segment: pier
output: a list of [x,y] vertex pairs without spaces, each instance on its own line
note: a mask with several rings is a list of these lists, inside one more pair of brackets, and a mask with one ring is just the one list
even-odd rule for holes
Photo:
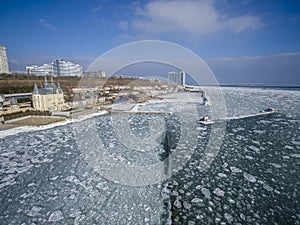
[[172,113],[172,112],[156,111],[138,111],[124,110],[120,111],[122,110],[111,110],[108,112],[115,113],[119,113],[134,114],[160,114],[171,115]]
[[129,109],[113,109],[109,110],[109,112],[114,113],[118,113],[135,114],[160,114],[171,115],[172,113],[173,112],[159,111],[147,111],[143,110],[145,111],[139,110],[146,104],[144,103],[139,103],[135,105],[131,108]]

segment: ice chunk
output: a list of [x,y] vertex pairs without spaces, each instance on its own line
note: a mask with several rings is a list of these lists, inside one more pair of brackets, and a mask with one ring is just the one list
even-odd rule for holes
[[300,145],[300,141],[292,141],[292,143],[296,145]]
[[203,186],[201,185],[197,185],[195,188],[198,190],[202,189]]
[[256,152],[257,153],[259,153],[260,150],[258,150],[260,149],[254,146],[249,146],[248,148]]
[[203,202],[203,200],[199,198],[194,198],[190,201],[193,203]]
[[228,198],[229,203],[234,204],[235,204],[235,200],[231,199],[233,198]]
[[296,158],[300,158],[300,154],[290,154],[290,156]]
[[234,173],[238,173],[243,171],[236,167],[231,166],[233,167],[230,167],[231,172]]
[[37,206],[33,206],[30,211],[29,211],[27,215],[31,217],[34,217],[40,215],[40,213],[39,213],[42,208]]
[[233,220],[233,218],[229,213],[225,213],[224,215],[225,219],[229,221],[230,222],[234,221]]
[[276,163],[269,163],[276,168],[281,168],[282,166]]
[[245,221],[246,218],[244,214],[242,213],[241,212],[240,217],[241,219]]
[[244,157],[250,160],[253,160],[253,157],[252,157],[248,155],[247,155]]
[[246,179],[250,182],[256,182],[256,180],[255,176],[252,175],[245,172],[243,175],[245,179]]
[[75,218],[79,216],[80,216],[81,212],[78,210],[74,210],[70,212],[69,217],[71,218]]
[[268,191],[273,191],[273,188],[266,184],[263,184],[263,188]]
[[218,173],[218,176],[221,177],[227,177],[227,175],[223,173]]
[[180,209],[182,206],[182,205],[179,199],[177,198],[174,203],[174,206]]
[[225,162],[222,166],[224,168],[226,168],[228,165],[229,164]]
[[214,189],[213,193],[218,196],[223,197],[224,195],[224,191],[218,188]]
[[64,218],[62,212],[59,210],[52,212],[50,216],[49,217],[48,222],[56,222],[63,219]]
[[191,208],[191,204],[187,203],[189,202],[184,201],[183,203],[183,207],[187,209],[190,209]]
[[266,133],[266,130],[253,130],[253,132],[258,134],[262,134]]
[[202,188],[201,191],[206,198],[210,198],[210,191],[206,188]]
[[51,177],[50,180],[53,181],[58,180],[56,179],[60,176],[54,176],[56,177]]

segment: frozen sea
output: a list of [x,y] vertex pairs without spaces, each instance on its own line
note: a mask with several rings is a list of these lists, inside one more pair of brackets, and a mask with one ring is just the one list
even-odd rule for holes
[[[0,224],[117,224],[285,224],[299,224],[300,218],[300,89],[221,87],[225,101],[227,117],[242,117],[272,107],[276,109],[276,114],[226,121],[224,136],[218,136],[218,125],[200,125],[197,120],[202,116],[210,115],[211,111],[210,107],[201,105],[200,94],[194,93],[187,95],[179,93],[166,96],[168,100],[152,100],[138,110],[172,112],[172,114],[106,114],[83,120],[38,128],[25,127],[20,130],[0,131]],[[217,148],[205,170],[200,167],[214,131],[221,146],[211,146]],[[106,153],[97,150],[104,149]],[[139,168],[149,168],[144,171]],[[151,165],[163,165],[155,167]]]

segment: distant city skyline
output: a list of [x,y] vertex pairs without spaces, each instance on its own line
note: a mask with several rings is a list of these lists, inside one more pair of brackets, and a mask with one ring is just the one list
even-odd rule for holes
[[50,63],[41,65],[36,65],[26,66],[26,73],[29,74],[34,74],[40,76],[44,76],[48,75],[55,76],[76,76],[80,77],[82,74],[82,66],[78,64],[75,64],[71,62],[67,62],[61,59],[56,59],[56,60]]
[[[31,0],[23,1],[15,0],[1,2],[0,15],[1,32],[0,37],[0,45],[6,45],[10,71],[26,71],[24,66],[47,63],[59,58],[81,64],[85,69],[98,57],[107,51],[120,45],[133,41],[148,39],[154,39],[174,42],[191,50],[203,58],[213,71],[220,83],[281,83],[300,84],[300,2],[296,0],[277,0],[271,1],[249,0],[232,1],[228,0],[168,1],[163,0],[149,1],[121,1],[98,0],[84,1],[74,0],[70,5],[70,1],[60,0],[47,0],[43,1]],[[163,75],[154,68],[147,67],[147,74]],[[134,67],[129,71],[134,74]],[[105,64],[101,69],[105,69]]]

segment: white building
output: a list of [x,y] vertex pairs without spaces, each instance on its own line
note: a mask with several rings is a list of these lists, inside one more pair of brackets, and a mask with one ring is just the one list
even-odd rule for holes
[[181,72],[169,72],[168,75],[168,79],[170,83],[170,84],[175,85],[181,86],[185,86],[185,83],[186,75],[184,71],[179,71]]
[[26,66],[26,70],[27,74],[34,74],[38,76],[42,76],[53,75],[53,68],[52,64],[44,64],[41,66],[34,65],[32,66]]
[[105,77],[106,75],[105,71],[103,70],[99,70],[101,71],[93,71],[95,72],[91,71],[85,72],[83,74],[84,77],[93,77],[91,78]]
[[51,81],[52,82],[48,83],[45,75],[45,80],[42,88],[38,88],[35,82],[34,89],[32,95],[32,99],[33,107],[35,110],[42,111],[60,111],[63,109],[64,105],[64,95],[59,83],[57,84],[59,85],[54,84],[53,79],[51,76]]
[[61,59],[58,59],[53,63],[54,75],[59,76],[82,76],[82,66],[78,65],[80,64],[76,64],[69,62],[67,62]]
[[49,75],[54,76],[78,76],[78,77],[82,76],[82,66],[79,65],[71,62],[67,62],[61,59],[57,59],[49,64],[44,64],[41,66],[33,65],[35,66],[27,66],[26,68],[27,74],[32,74],[40,76],[45,76]]
[[1,45],[0,46],[0,73],[9,73],[8,61],[7,56],[6,47]]

